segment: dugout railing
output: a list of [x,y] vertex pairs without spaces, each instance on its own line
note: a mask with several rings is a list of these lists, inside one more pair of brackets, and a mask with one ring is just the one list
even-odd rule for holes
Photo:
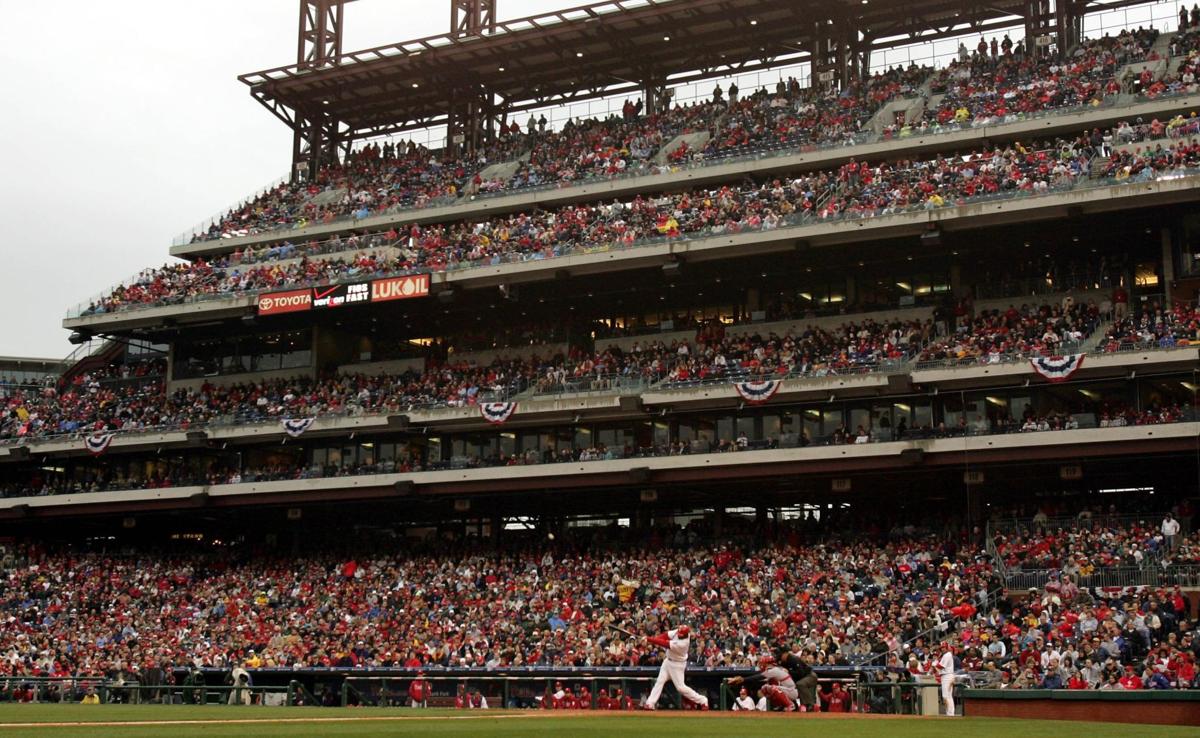
[[294,682],[284,686],[243,686],[198,684],[194,685],[171,685],[107,684],[98,689],[101,703],[130,704],[250,705],[271,706],[291,706],[297,703],[298,685]]
[[[629,697],[634,708],[643,703],[658,676],[658,667],[642,667],[579,669],[512,669],[494,672],[471,670],[427,670],[419,677],[432,688],[425,704],[429,707],[454,707],[456,696],[481,694],[490,709],[542,709],[559,684],[578,695],[580,686],[587,689],[589,703],[583,709],[598,709],[602,689],[611,697],[618,693]],[[921,714],[921,686],[904,674],[879,668],[834,667],[817,671],[819,688],[839,682],[851,698],[846,709],[893,714]],[[346,706],[377,707],[396,707],[409,705],[408,687],[418,678],[415,670],[385,674],[348,674],[341,684],[341,705]],[[754,669],[721,667],[689,670],[687,680],[688,685],[707,696],[713,709],[730,710],[736,693],[725,683],[729,677],[750,675]],[[677,691],[668,683],[659,704],[660,708],[691,709],[681,699]]]
[[[341,669],[257,670],[253,678],[267,683],[249,686],[223,685],[225,670],[205,669],[207,683],[178,680],[170,684],[141,684],[135,681],[97,677],[11,677],[0,680],[0,701],[55,703],[78,703],[94,693],[99,704],[403,707],[409,705],[408,688],[417,676],[417,670],[347,670]],[[545,709],[544,701],[555,693],[558,682],[578,695],[579,687],[587,687],[591,704],[577,706],[583,709],[599,709],[601,690],[630,697],[624,709],[639,709],[657,677],[658,667],[579,669],[528,668],[499,671],[431,669],[419,676],[433,688],[424,705],[428,707],[453,707],[460,690],[469,695],[482,694],[491,709]],[[932,710],[937,710],[936,688],[931,693],[901,670],[833,667],[819,671],[818,690],[839,682],[848,696],[845,711],[891,714],[928,714],[926,702],[932,697]],[[688,672],[687,683],[707,696],[714,710],[731,710],[738,691],[726,684],[729,677],[753,673],[751,668],[701,668]],[[662,709],[693,709],[668,682],[658,706]]]
[[0,702],[61,703],[65,704],[82,702],[90,695],[94,695],[100,704],[172,704],[213,705],[230,704],[276,706],[304,705],[317,703],[311,692],[300,682],[293,680],[284,685],[240,686],[221,684],[142,684],[135,681],[97,677],[7,677],[0,680]]

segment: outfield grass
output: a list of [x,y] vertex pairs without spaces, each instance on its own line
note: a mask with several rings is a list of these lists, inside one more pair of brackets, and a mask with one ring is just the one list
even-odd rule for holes
[[[303,737],[346,736],[461,736],[485,738],[563,737],[606,738],[618,735],[654,738],[726,738],[730,736],[761,738],[808,735],[842,738],[1105,738],[1200,736],[1200,728],[1180,726],[1138,726],[1114,724],[996,719],[895,718],[862,716],[845,717],[782,715],[753,716],[724,713],[653,714],[637,713],[563,713],[492,711],[485,713],[444,710],[281,708],[258,707],[21,705],[0,704],[0,736],[44,736],[48,738],[122,738],[144,736],[192,736],[242,738],[273,736]],[[191,724],[156,724],[152,721],[198,721]]]

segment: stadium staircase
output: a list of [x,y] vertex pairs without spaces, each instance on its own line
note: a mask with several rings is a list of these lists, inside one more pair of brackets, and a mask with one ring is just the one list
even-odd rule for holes
[[[679,149],[681,145],[686,144],[689,152],[703,150],[713,135],[709,130],[680,134],[672,138],[655,153],[652,159],[656,164],[662,165],[666,164],[669,156]],[[725,116],[721,116],[717,121],[723,121]],[[718,128],[719,124],[714,124],[714,128]]]
[[[489,165],[479,172],[480,178],[483,182],[497,181],[509,182],[522,164],[528,162],[531,157],[531,150],[527,150],[516,159]],[[478,191],[472,180],[463,190],[463,196],[475,195]]]
[[[1153,80],[1159,80],[1165,75],[1174,71],[1181,59],[1172,60],[1170,54],[1170,45],[1175,33],[1160,33],[1150,48],[1151,53],[1157,53],[1159,58],[1154,60],[1137,62],[1123,65],[1117,72],[1116,79],[1121,83],[1123,94],[1130,91],[1124,81],[1127,75],[1138,76],[1145,69],[1151,69]],[[1123,95],[1118,104],[1126,104]],[[1133,102],[1132,97],[1129,102]]]
[[120,342],[102,338],[92,338],[76,347],[63,361],[63,365],[67,367],[60,378],[63,383],[68,383],[80,375],[105,367],[114,361],[125,348],[124,344]]
[[901,96],[893,98],[883,105],[867,122],[864,126],[864,130],[869,130],[877,135],[882,135],[884,129],[893,124],[897,113],[903,113],[905,122],[910,122],[918,119],[923,115],[936,71],[931,71],[916,90],[913,96]]
[[[1167,32],[1165,33],[1160,33],[1151,47],[1150,51],[1156,54],[1163,59],[1171,59],[1170,51],[1171,43],[1178,33],[1174,32]],[[1172,60],[1176,62],[1180,60]],[[1177,67],[1177,63],[1173,66]],[[1173,67],[1170,71],[1174,71]]]

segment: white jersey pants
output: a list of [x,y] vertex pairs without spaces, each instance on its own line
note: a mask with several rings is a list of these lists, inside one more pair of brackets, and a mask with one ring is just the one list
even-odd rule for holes
[[690,701],[704,705],[708,704],[708,699],[685,684],[684,680],[686,667],[686,662],[664,660],[655,683],[645,703],[648,708],[654,709],[660,697],[666,682],[670,680],[682,697]]
[[953,693],[955,681],[954,675],[943,675],[940,680],[942,697],[945,704],[947,717],[956,715]]

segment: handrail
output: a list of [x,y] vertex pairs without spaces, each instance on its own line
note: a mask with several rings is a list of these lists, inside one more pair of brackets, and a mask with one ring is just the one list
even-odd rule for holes
[[[1172,586],[1195,587],[1200,586],[1200,564],[1170,564],[1165,566],[1155,562],[1148,565],[1097,568],[1091,574],[1083,575],[1077,573],[1072,575],[1076,585],[1082,589],[1141,586]],[[1044,588],[1051,578],[1060,574],[1061,569],[1042,569],[1030,571],[1011,571],[1006,582],[1008,589],[1015,591]]]

